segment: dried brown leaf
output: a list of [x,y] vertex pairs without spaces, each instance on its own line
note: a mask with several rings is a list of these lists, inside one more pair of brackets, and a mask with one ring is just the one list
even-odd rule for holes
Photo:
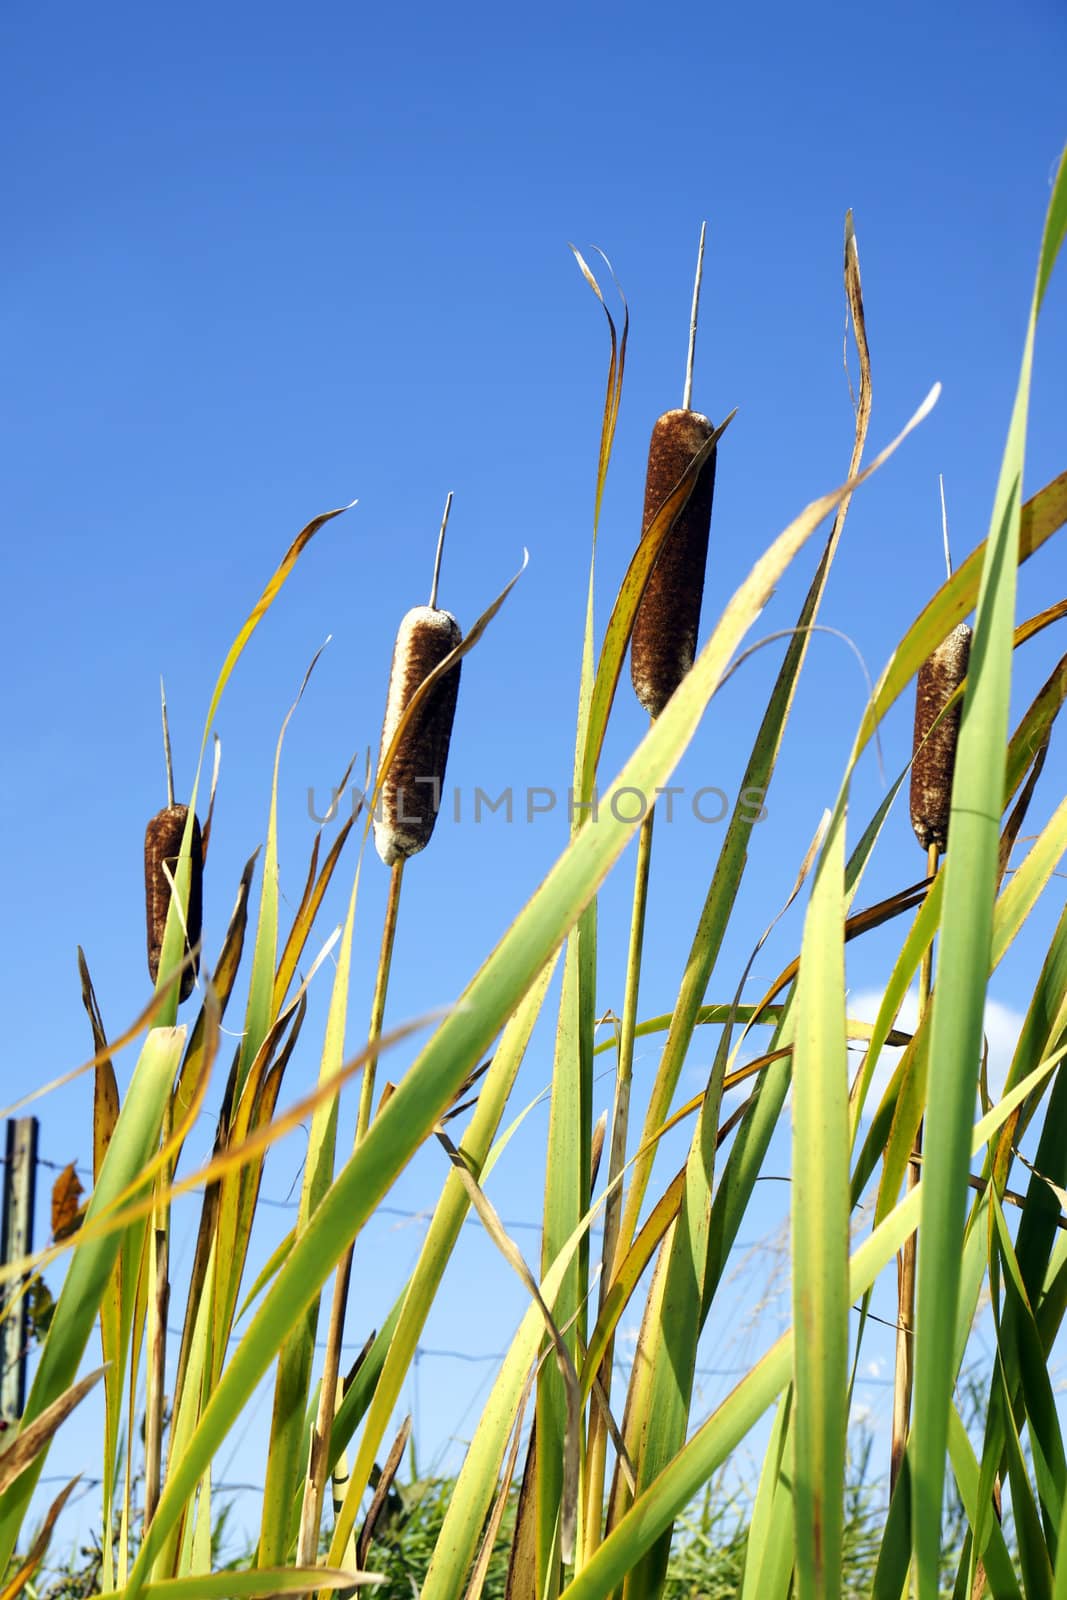
[[21,1430],[0,1458],[0,1494],[4,1493],[38,1455],[65,1419],[102,1377],[107,1368],[105,1364],[80,1379],[40,1413]]
[[71,1235],[81,1223],[80,1201],[84,1188],[77,1174],[75,1163],[71,1162],[60,1173],[53,1184],[51,1198],[51,1225],[53,1237],[57,1242]]

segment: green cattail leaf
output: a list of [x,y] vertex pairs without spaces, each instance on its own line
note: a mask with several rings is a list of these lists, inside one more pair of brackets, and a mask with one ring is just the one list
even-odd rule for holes
[[1067,1486],[1067,1460],[1045,1351],[1023,1283],[1014,1245],[994,1190],[991,1201],[1003,1292],[997,1325],[998,1359],[1008,1392],[1021,1394],[1027,1418],[1032,1466],[1045,1532],[1042,1537],[1055,1563],[1058,1532]]
[[[794,1355],[794,1336],[791,1330],[753,1367],[634,1504],[582,1570],[563,1591],[561,1600],[606,1600],[640,1556],[669,1525],[774,1402],[790,1379]],[[849,1297],[854,1300],[864,1294],[918,1224],[923,1192],[922,1181],[852,1254],[849,1269]],[[1060,1055],[1044,1061],[1035,1073],[1014,1089],[972,1129],[971,1150],[976,1154],[1024,1101],[1053,1070]]]
[[[369,1407],[366,1424],[332,1536],[330,1560],[338,1559],[336,1552],[343,1550],[353,1529],[388,1422],[396,1404],[445,1271],[470,1208],[470,1200],[458,1174],[450,1170],[407,1287],[399,1315]],[[548,963],[506,1026],[482,1086],[473,1118],[460,1143],[474,1176],[480,1176],[557,963]]]
[[[215,683],[205,723],[189,807],[189,813],[175,877],[175,898],[182,907],[188,905],[189,883],[189,853],[192,835],[192,825],[203,762],[220,700],[231,675],[249,639],[270,608],[291,573],[303,551],[321,527],[357,502],[353,501],[350,506],[338,508],[313,518],[300,532],[287,551],[231,645]],[[178,965],[184,937],[176,906],[168,920],[160,958],[161,981]],[[178,996],[176,989],[164,998],[159,1020],[164,1024],[173,1023],[177,1013]]]
[[[911,681],[928,655],[947,634],[973,610],[978,596],[982,570],[991,544],[988,538],[975,548],[922,610],[897,647],[880,678],[862,720],[853,751],[852,765],[869,743],[887,711]],[[1018,564],[1025,562],[1067,523],[1067,470],[1022,505],[1019,521]]]
[[[86,1228],[135,1182],[157,1147],[164,1112],[185,1041],[186,1028],[155,1027],[146,1038],[87,1209]],[[20,1427],[25,1428],[68,1391],[75,1380],[122,1242],[122,1233],[115,1231],[98,1238],[85,1238],[74,1251],[40,1355]],[[0,1497],[0,1571],[6,1570],[29,1501],[49,1452],[43,1449],[26,1471]]]
[[[302,1451],[304,1417],[307,1406],[318,1320],[319,1301],[314,1299],[279,1350],[263,1500],[258,1561],[268,1566],[283,1562],[289,1554],[290,1506],[307,1464]],[[312,1117],[293,1244],[299,1239],[333,1179],[339,1094],[335,1094],[317,1105]],[[343,1064],[353,934],[360,873],[357,868],[338,952],[319,1073],[320,1083],[338,1072]]]
[[794,1567],[794,1518],[792,1484],[794,1475],[794,1435],[792,1425],[792,1387],[787,1387],[779,1400],[771,1436],[766,1450],[748,1531],[740,1600],[787,1600]]
[[1050,1560],[1051,1552],[1045,1537],[1030,1481],[1018,1431],[1006,1397],[1007,1385],[998,1363],[997,1380],[1003,1394],[998,1411],[1006,1419],[1004,1431],[1015,1540],[1018,1553],[1018,1564],[1028,1600],[1052,1600],[1053,1575]]
[[[152,1582],[140,1591],[145,1600],[272,1600],[272,1596],[285,1594],[308,1595],[320,1590],[330,1592],[365,1586],[376,1586],[383,1581],[380,1575],[316,1567],[293,1567],[289,1568],[258,1568],[247,1571],[226,1571],[213,1574],[204,1572],[192,1576]],[[123,1589],[116,1593],[112,1600],[129,1600],[130,1590]]]
[[[549,1117],[542,1243],[542,1272],[547,1269],[588,1208],[590,1175],[592,1028],[586,1024],[592,1012],[588,958],[583,961],[583,947],[595,942],[595,924],[586,912],[567,941],[557,1024]],[[551,1358],[541,1368],[537,1390],[536,1427],[539,1444],[536,1457],[537,1506],[537,1577],[539,1594],[554,1594],[558,1586],[559,1546],[559,1512],[563,1496],[568,1426],[567,1404],[562,1375]],[[579,1252],[564,1277],[556,1312],[558,1323],[570,1326],[585,1301],[587,1267]],[[579,1334],[585,1330],[575,1325],[568,1341],[572,1361],[576,1360]]]
[[[333,874],[359,814],[358,807],[354,806],[342,824],[321,868],[317,870],[319,836],[317,834],[309,868],[309,875],[302,898],[293,919],[279,963],[274,986],[274,1007],[277,1012],[283,1005]],[[338,793],[343,793],[351,768],[340,785]]]
[[[541,1269],[546,1271],[588,1208],[592,1122],[592,1055],[596,999],[597,912],[594,898],[580,913],[566,943],[555,1043],[547,1147]],[[599,519],[620,405],[628,335],[628,309],[620,291],[625,319],[620,337],[596,279],[581,254],[572,246],[579,268],[604,309],[610,332],[610,356],[598,456],[588,583],[580,665],[572,785],[579,802],[591,798],[584,781],[597,735],[594,668],[595,634],[594,596]],[[540,1442],[534,1460],[536,1583],[541,1600],[553,1600],[559,1582],[558,1513],[563,1491],[568,1428],[567,1403],[561,1376],[554,1361],[543,1366],[537,1386],[535,1429]],[[588,1282],[588,1251],[584,1240],[566,1276],[557,1312],[559,1321],[574,1328],[568,1339],[572,1363],[585,1330],[582,1313]],[[578,833],[587,816],[580,809],[572,817],[572,833]]]
[[1008,1550],[1000,1523],[988,1507],[988,1497],[982,1497],[979,1465],[965,1427],[957,1409],[953,1404],[949,1421],[948,1450],[954,1476],[971,1528],[976,1529],[984,1523],[988,1536],[982,1548],[982,1557],[994,1594],[1007,1600],[1023,1600],[1012,1557]]
[[[255,1095],[269,1062],[264,1055],[264,1045],[272,1037],[279,1014],[275,1006],[279,895],[277,804],[281,757],[286,732],[324,647],[320,647],[307,669],[296,697],[285,716],[277,740],[273,767],[259,907],[245,1015],[234,1081],[229,1130],[238,1138],[249,1128],[250,1097]],[[215,1255],[216,1276],[208,1288],[214,1308],[213,1348],[215,1353],[213,1375],[217,1377],[232,1329],[253,1219],[253,1207],[263,1158],[225,1177],[220,1185],[215,1227],[219,1247]]]
[[845,1024],[844,920],[845,814],[838,810],[822,855],[807,914],[797,988],[794,1063],[792,1245],[795,1342],[795,1499],[798,1595],[805,1600],[841,1592],[844,1488],[847,1410],[843,1402],[847,1382],[849,1289],[848,1063]]
[[1061,163],[1046,224],[1020,375],[981,573],[969,677],[958,743],[952,802],[952,845],[947,854],[938,977],[931,1009],[930,1054],[938,1069],[938,1093],[930,1098],[928,1114],[915,1353],[915,1419],[909,1446],[914,1509],[913,1533],[921,1600],[936,1600],[939,1590],[942,1494],[954,1371],[951,1322],[944,1312],[957,1301],[966,1200],[967,1134],[974,1103],[992,935],[1001,807],[1004,790],[1017,562],[1019,558],[1021,492],[1031,370],[1037,319],[1048,278],[1067,229],[1067,155]]
[[[478,1423],[449,1500],[448,1509],[421,1592],[420,1600],[460,1600],[466,1589],[466,1575],[475,1556],[480,1536],[493,1499],[508,1442],[518,1418],[543,1336],[544,1322],[540,1306],[534,1302],[527,1310],[500,1369]],[[587,1214],[539,1285],[542,1300],[553,1311],[561,1286],[574,1255],[593,1217]]]

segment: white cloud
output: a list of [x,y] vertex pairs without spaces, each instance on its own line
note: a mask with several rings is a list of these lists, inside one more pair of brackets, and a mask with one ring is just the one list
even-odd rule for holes
[[[1007,1073],[1024,1020],[1023,1014],[995,999],[988,998],[985,1007],[984,1028],[988,1049],[987,1074],[990,1095],[996,1100],[1002,1094]],[[870,1120],[878,1106],[901,1057],[901,1049],[884,1047],[880,1054],[864,1106],[864,1120]],[[849,1017],[873,1023],[883,997],[879,990],[865,989],[849,994],[847,1004]],[[895,1025],[907,1033],[913,1031],[918,1021],[918,997],[916,989],[911,989],[902,1003]],[[853,1074],[858,1069],[861,1047],[854,1046],[850,1053]]]

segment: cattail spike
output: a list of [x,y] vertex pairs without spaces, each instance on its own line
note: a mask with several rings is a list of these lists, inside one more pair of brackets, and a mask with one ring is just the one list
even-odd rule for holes
[[959,624],[926,660],[918,673],[910,796],[911,823],[920,845],[928,851],[933,845],[943,852],[947,845],[951,796],[962,701],[958,701],[934,728],[941,711],[967,675],[972,634],[968,624]]
[[706,232],[706,220],[701,225],[691,313],[685,381],[683,395],[683,409],[690,409],[691,405],[695,351]]
[[[424,849],[432,834],[440,802],[458,692],[460,669],[459,661],[433,687],[408,724],[382,781],[374,821],[375,844],[382,861],[389,866]],[[380,768],[407,706],[430,673],[463,639],[458,623],[448,611],[432,607],[415,607],[402,618],[394,648],[379,757]]]
[[[146,829],[144,849],[148,967],[153,984],[157,979],[171,897],[171,886],[164,864],[172,876],[176,868],[189,809],[183,804],[167,806],[149,821]],[[186,954],[200,943],[202,924],[202,891],[203,863],[201,833],[198,820],[194,817],[190,850],[190,880],[186,924]],[[183,969],[179,998],[184,1001],[192,991],[199,966],[198,952],[192,965]]]
[[[631,677],[638,699],[653,718],[658,716],[692,665],[695,656],[708,547],[717,451],[713,449],[698,475],[689,498],[668,533],[650,575],[635,617],[631,646]],[[642,528],[642,537],[665,500],[684,475],[690,463],[714,432],[710,419],[695,411],[683,409],[665,412],[654,425],[649,450]]]
[[437,609],[438,586],[443,553],[444,541],[454,492],[448,491],[437,544],[429,604],[430,609]]

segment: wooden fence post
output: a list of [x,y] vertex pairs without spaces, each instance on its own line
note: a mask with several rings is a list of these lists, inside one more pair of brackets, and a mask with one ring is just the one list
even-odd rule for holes
[[[39,1124],[35,1116],[7,1120],[0,1258],[5,1266],[31,1253],[33,1246],[34,1212]],[[0,1419],[9,1426],[18,1422],[25,1407],[27,1356],[29,1321],[25,1296],[20,1296],[23,1280],[14,1279],[0,1287],[0,1303],[6,1305],[18,1297],[17,1303],[0,1324]]]

